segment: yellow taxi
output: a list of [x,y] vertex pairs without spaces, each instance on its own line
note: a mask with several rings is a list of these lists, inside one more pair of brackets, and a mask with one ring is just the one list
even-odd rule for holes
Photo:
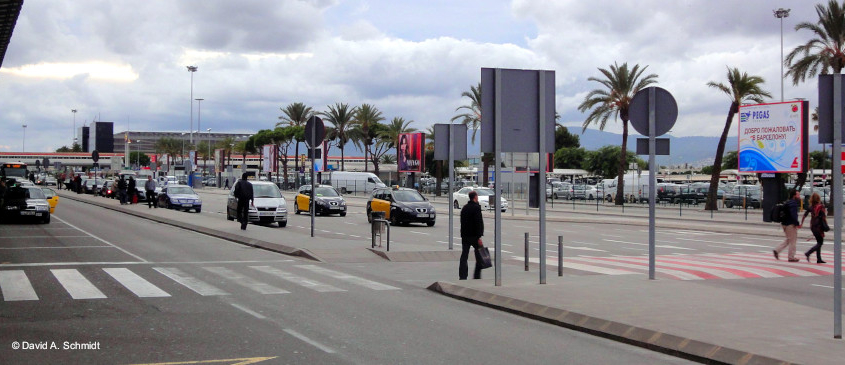
[[373,191],[367,203],[366,210],[368,221],[372,222],[374,212],[383,212],[386,219],[390,221],[391,225],[399,225],[411,223],[424,223],[429,227],[434,226],[436,218],[436,214],[434,206],[416,190],[407,188],[392,187],[394,188],[380,188]]
[[[317,185],[315,192],[316,211],[317,215],[322,215],[339,214],[341,217],[346,216],[347,210],[346,202],[340,193],[333,187],[329,185]],[[300,212],[310,212],[310,205],[311,185],[303,185],[300,188],[294,202],[295,214],[300,214]]]
[[48,201],[50,208],[50,214],[53,214],[57,205],[59,200],[59,196],[57,195],[56,191],[51,188],[41,188],[41,189],[46,197],[47,202]]

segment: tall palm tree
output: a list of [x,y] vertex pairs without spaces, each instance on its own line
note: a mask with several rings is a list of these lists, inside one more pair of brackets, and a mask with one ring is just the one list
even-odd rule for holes
[[357,108],[353,107],[351,109],[347,103],[335,103],[335,106],[329,105],[329,111],[318,113],[321,115],[335,128],[335,136],[337,140],[337,144],[341,151],[341,171],[345,171],[345,146],[349,139],[348,131],[352,128],[354,118]]
[[736,68],[728,68],[727,73],[728,84],[718,83],[711,81],[706,84],[710,87],[715,87],[724,93],[730,98],[731,102],[723,131],[718,144],[712,172],[705,210],[718,210],[716,203],[716,198],[724,151],[727,138],[733,120],[735,115],[739,110],[739,106],[747,102],[762,103],[764,97],[771,98],[771,94],[761,88],[764,81],[763,77],[755,76],[750,76],[746,73],[742,73]]
[[371,124],[377,124],[385,119],[380,111],[373,105],[365,103],[356,108],[354,115],[354,123],[360,127],[360,133],[358,133],[358,137],[363,139],[362,142],[365,155],[365,171],[368,171],[368,155],[370,148],[373,144],[374,137],[370,132],[370,128]]
[[398,139],[400,134],[407,133],[412,133],[418,130],[415,128],[411,128],[410,125],[414,120],[408,121],[401,117],[394,117],[389,124],[386,125],[386,129],[384,133],[383,138],[389,141],[389,148],[395,148],[398,144]]
[[[276,123],[276,127],[287,125],[296,126],[304,126],[309,118],[314,114],[312,108],[307,106],[301,102],[296,102],[291,104],[290,104],[283,108],[280,108],[284,115],[278,118],[282,121]],[[298,172],[299,170],[298,158],[299,154],[299,148],[301,140],[297,139],[295,150],[296,157],[295,162],[295,167]]]
[[803,29],[813,32],[815,36],[806,43],[798,46],[790,52],[784,60],[784,64],[788,69],[785,76],[791,76],[792,80],[795,85],[819,74],[840,73],[845,65],[845,5],[841,5],[835,0],[830,0],[826,8],[823,4],[816,4],[816,11],[819,18],[817,23],[801,22],[794,27],[796,31]]
[[604,88],[590,91],[578,108],[581,112],[591,111],[583,124],[582,133],[591,124],[598,124],[600,130],[604,129],[608,119],[612,116],[621,118],[623,125],[623,130],[621,150],[619,158],[615,204],[619,205],[623,204],[624,196],[624,175],[627,164],[627,145],[630,103],[636,93],[648,86],[657,82],[657,74],[642,75],[649,66],[641,68],[638,64],[629,69],[627,63],[620,66],[615,63],[609,66],[609,70],[600,68],[599,71],[604,75],[604,79],[593,77],[588,78],[588,81],[594,81],[600,83]]
[[480,82],[475,86],[471,86],[470,91],[466,91],[462,92],[461,96],[471,99],[469,105],[464,105],[456,108],[456,111],[464,110],[466,111],[451,118],[451,121],[459,120],[469,128],[472,130],[471,141],[475,144],[476,135],[481,123],[481,84]]

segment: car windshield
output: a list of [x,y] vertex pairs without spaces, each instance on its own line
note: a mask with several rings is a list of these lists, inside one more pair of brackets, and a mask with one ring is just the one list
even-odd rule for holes
[[335,197],[339,196],[335,189],[328,187],[317,187],[315,191],[315,195],[318,197]]
[[171,194],[195,194],[193,190],[189,187],[172,187],[168,189],[168,193]]
[[275,185],[263,184],[253,184],[254,196],[256,198],[277,198],[281,197],[279,190]]
[[399,190],[393,192],[394,200],[402,202],[421,202],[425,200],[418,192],[411,190]]
[[27,191],[27,198],[32,199],[46,199],[46,198],[43,192],[40,188],[28,188]]
[[492,196],[494,195],[494,191],[491,189],[476,189],[475,191],[477,192],[478,196]]

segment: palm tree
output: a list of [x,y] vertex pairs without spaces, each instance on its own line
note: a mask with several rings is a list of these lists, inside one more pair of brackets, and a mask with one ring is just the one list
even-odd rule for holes
[[609,66],[609,70],[599,68],[605,79],[591,77],[587,80],[600,83],[605,88],[592,90],[586,95],[584,100],[579,106],[579,111],[584,112],[592,110],[583,124],[582,133],[591,124],[598,124],[600,130],[604,129],[608,120],[611,116],[620,118],[623,123],[623,132],[621,149],[617,173],[617,192],[614,200],[616,205],[623,205],[624,187],[624,175],[627,164],[627,145],[629,114],[630,103],[636,93],[648,86],[657,82],[657,74],[643,75],[648,66],[641,68],[638,64],[629,69],[627,63],[620,66],[615,63]]
[[[282,121],[276,123],[276,127],[287,125],[296,126],[304,126],[308,120],[314,113],[311,107],[307,107],[303,102],[296,102],[279,109],[281,109],[284,115],[278,118]],[[299,138],[296,141],[295,153],[297,157],[295,161],[295,167],[297,171],[299,170],[298,161],[300,143],[302,142]]]
[[177,155],[181,150],[181,141],[173,138],[165,137],[157,140],[155,144],[155,148],[156,154],[167,154],[169,159],[165,162],[168,170],[170,170],[170,162],[171,158]]
[[370,128],[371,124],[377,124],[385,119],[380,111],[374,106],[370,104],[362,104],[360,107],[356,108],[354,115],[354,121],[360,128],[360,133],[357,134],[359,138],[363,138],[362,142],[365,155],[365,171],[368,171],[368,155],[370,147],[373,143],[374,136],[370,132]]
[[[480,82],[475,86],[471,86],[470,91],[466,91],[461,94],[462,97],[466,97],[470,99],[470,104],[458,107],[455,111],[466,110],[466,112],[453,117],[451,121],[459,120],[472,130],[471,141],[474,145],[477,133],[480,127],[482,118],[481,110],[481,84]],[[482,178],[484,182],[488,182],[489,168],[494,159],[493,153],[484,153],[482,156],[483,170],[483,174]]]
[[785,76],[791,76],[794,84],[805,81],[807,77],[811,78],[820,73],[825,74],[832,72],[839,74],[845,65],[845,6],[841,5],[835,0],[830,0],[826,8],[823,4],[817,4],[816,9],[819,19],[817,23],[801,22],[795,26],[795,30],[808,29],[817,37],[811,39],[805,44],[798,46],[790,52],[784,60],[784,64],[788,69]]
[[347,103],[336,103],[334,106],[328,105],[329,111],[318,113],[323,116],[328,123],[332,124],[335,130],[335,136],[337,139],[337,144],[341,151],[341,171],[345,171],[345,146],[349,139],[348,132],[352,127],[353,121],[357,108],[353,107],[351,109]]
[[224,170],[231,162],[231,157],[232,147],[235,143],[235,138],[231,137],[227,137],[217,142],[217,147],[223,150],[222,157],[226,157],[222,166]]
[[401,134],[408,133],[412,133],[417,131],[417,129],[409,127],[409,126],[414,120],[408,121],[401,117],[394,117],[390,123],[386,125],[386,129],[383,136],[387,141],[390,141],[389,148],[394,148],[397,146],[400,133]]
[[718,89],[724,93],[730,98],[731,102],[723,131],[718,144],[712,172],[705,210],[718,210],[716,203],[716,198],[724,151],[727,138],[733,120],[735,115],[739,110],[739,106],[748,102],[763,103],[763,97],[771,98],[770,94],[760,87],[764,82],[764,78],[757,76],[750,76],[746,73],[742,73],[736,68],[728,68],[727,75],[728,85],[711,81],[707,85]]

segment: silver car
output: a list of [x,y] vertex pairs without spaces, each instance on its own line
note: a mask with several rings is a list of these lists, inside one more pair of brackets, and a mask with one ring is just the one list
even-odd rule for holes
[[[286,201],[278,187],[274,183],[266,181],[252,181],[254,204],[249,207],[248,218],[249,222],[255,223],[266,224],[278,223],[279,228],[287,226],[287,210]],[[234,186],[228,194],[226,212],[227,219],[231,221],[237,219],[237,200],[234,195]]]

